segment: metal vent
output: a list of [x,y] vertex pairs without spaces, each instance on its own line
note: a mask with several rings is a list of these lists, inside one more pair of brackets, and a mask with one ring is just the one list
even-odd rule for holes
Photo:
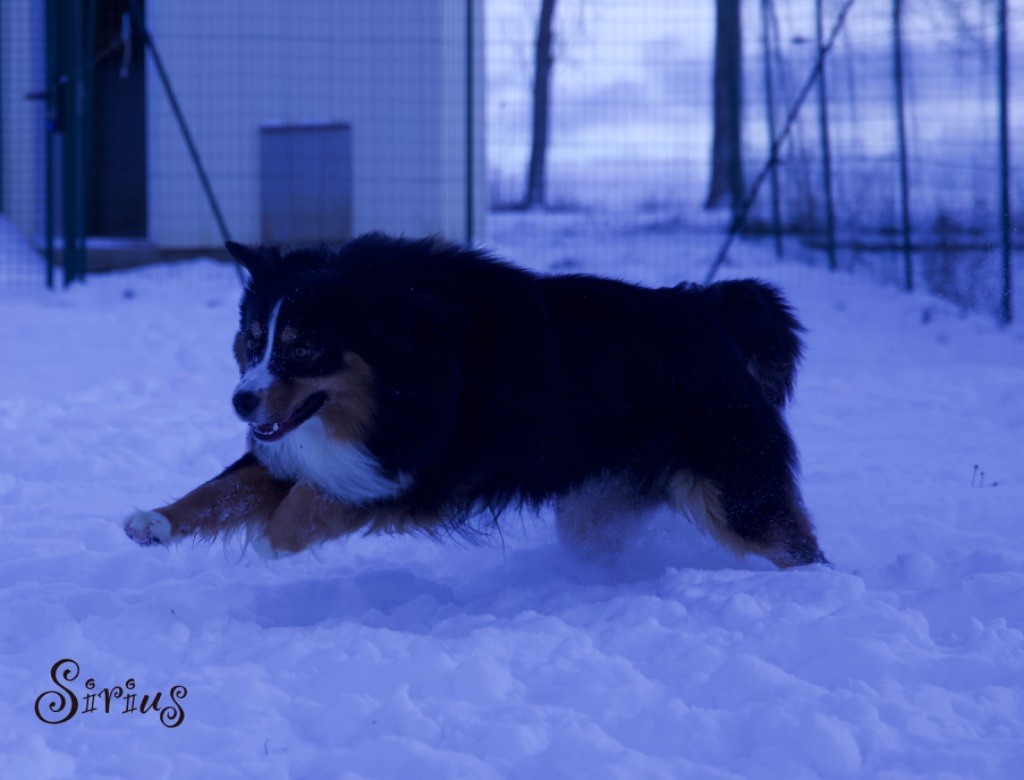
[[342,243],[351,238],[353,185],[351,126],[346,124],[305,124],[301,125],[277,125],[261,127],[261,226],[263,242],[291,245],[323,242]]

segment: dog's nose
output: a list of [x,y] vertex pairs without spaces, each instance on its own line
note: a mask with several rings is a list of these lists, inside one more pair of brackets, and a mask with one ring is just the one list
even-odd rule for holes
[[260,402],[260,398],[256,393],[248,391],[240,391],[235,393],[232,400],[235,409],[237,413],[241,418],[246,419],[256,410]]

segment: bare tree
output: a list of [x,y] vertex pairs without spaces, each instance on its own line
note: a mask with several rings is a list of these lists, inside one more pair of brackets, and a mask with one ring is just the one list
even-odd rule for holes
[[740,207],[744,196],[742,157],[742,37],[740,0],[716,0],[716,32],[714,82],[714,128],[710,184],[705,208],[714,208],[722,204],[723,197],[729,195],[734,212]]
[[533,115],[531,153],[527,173],[526,193],[522,205],[526,208],[543,205],[545,201],[546,158],[549,132],[550,86],[551,72],[554,59],[552,53],[552,29],[556,0],[542,0],[538,23],[535,50],[535,65],[533,99]]

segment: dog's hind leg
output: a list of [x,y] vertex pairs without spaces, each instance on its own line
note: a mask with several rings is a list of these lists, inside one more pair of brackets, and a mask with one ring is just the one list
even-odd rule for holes
[[366,525],[371,518],[366,509],[352,505],[345,504],[327,496],[323,492],[307,483],[298,483],[291,488],[287,495],[273,511],[252,539],[253,547],[262,558],[273,559],[297,553],[316,543],[352,533]]
[[731,404],[714,422],[714,427],[700,437],[700,446],[692,447],[691,468],[670,475],[668,487],[669,504],[694,516],[702,526],[739,554],[756,553],[769,559],[781,568],[827,561],[820,549],[796,482],[796,449],[780,413],[766,403]]
[[293,484],[275,478],[251,454],[247,454],[226,469],[221,474],[168,505],[154,510],[138,510],[124,520],[124,530],[129,537],[141,545],[163,544],[192,535],[211,539],[244,524],[265,524],[288,494]]
[[275,559],[300,552],[313,545],[361,531],[368,533],[401,533],[417,531],[429,531],[442,523],[438,515],[412,511],[400,505],[390,506],[361,506],[340,501],[308,483],[301,482],[293,486],[252,540],[253,547],[262,558]]
[[655,502],[645,498],[622,478],[592,479],[572,491],[558,497],[555,504],[557,537],[562,546],[579,557],[594,561],[610,561],[621,552],[629,538],[641,525],[644,511],[652,508]]
[[782,568],[813,563],[828,563],[819,547],[809,518],[795,489],[774,490],[775,495],[766,495],[764,485],[742,485],[728,482],[724,488],[710,478],[698,476],[688,471],[679,471],[671,477],[669,487],[669,504],[688,515],[723,544],[741,556],[751,553],[759,554]]

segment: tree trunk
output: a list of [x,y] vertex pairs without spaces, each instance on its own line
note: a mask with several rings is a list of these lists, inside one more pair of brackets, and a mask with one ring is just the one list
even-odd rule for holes
[[548,140],[550,92],[550,76],[553,63],[552,51],[552,24],[556,0],[542,0],[538,24],[535,52],[535,66],[533,98],[533,114],[531,154],[527,174],[526,193],[522,203],[525,208],[543,205],[545,201],[546,156]]
[[734,212],[739,208],[744,196],[742,157],[742,35],[740,8],[740,0],[715,0],[717,13],[714,79],[714,119],[711,179],[705,209],[720,206],[724,197],[729,195]]

